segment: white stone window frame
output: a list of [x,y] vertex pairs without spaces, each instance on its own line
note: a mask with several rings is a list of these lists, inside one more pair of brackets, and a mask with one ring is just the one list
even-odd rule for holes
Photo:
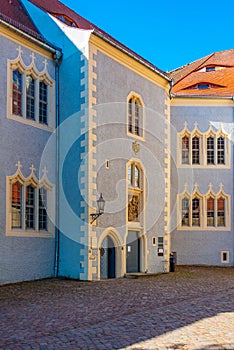
[[[144,106],[145,106],[142,98],[140,95],[133,91],[127,96],[127,104],[126,111],[127,119],[126,123],[127,129],[127,135],[134,138],[135,139],[144,140],[145,138],[144,126],[145,124],[145,110]],[[139,129],[140,133],[139,135],[134,132],[129,131],[129,102],[131,99],[136,102],[140,108],[139,109]],[[134,115],[134,122],[132,119],[132,126],[135,131],[135,113]],[[135,110],[132,111],[135,112]]]
[[[212,188],[212,184],[210,184],[208,192],[204,194],[200,193],[199,189],[197,184],[195,184],[193,192],[191,193],[188,191],[187,184],[185,184],[185,188],[183,192],[177,195],[177,229],[183,231],[231,231],[231,220],[230,195],[226,194],[223,189],[223,185],[220,183],[220,189],[216,194]],[[200,226],[192,226],[192,201],[195,197],[200,199]],[[220,197],[225,199],[225,226],[218,226],[218,220],[217,201]],[[215,200],[214,216],[214,226],[207,226],[207,199],[211,197]],[[183,198],[188,198],[189,202],[189,221],[187,226],[182,224],[182,202]]]
[[[197,122],[195,122],[195,126],[193,130],[189,131],[187,124],[185,121],[185,125],[183,130],[177,134],[177,168],[186,168],[191,167],[191,168],[226,169],[230,169],[231,149],[229,135],[223,131],[222,126],[220,126],[220,130],[214,131],[211,125],[206,132],[202,133],[198,128]],[[218,157],[217,152],[218,154],[217,144],[220,137],[224,137],[225,153],[225,164],[218,164]],[[207,139],[210,137],[214,138],[214,164],[208,164],[207,159]],[[193,153],[192,144],[192,140],[194,137],[198,137],[200,142],[199,143],[199,164],[193,164],[192,159],[192,151]],[[182,155],[183,143],[182,141],[185,136],[189,139],[189,160],[187,164],[182,162]]]
[[[229,264],[230,262],[230,252],[228,251],[221,251],[221,263],[225,264]],[[224,257],[224,254],[226,254],[227,258],[225,261]]]
[[[32,58],[31,63],[27,66],[23,61],[21,54],[22,51],[20,47],[18,50],[19,52],[17,58],[12,60],[8,59],[8,67],[7,90],[7,118],[15,120],[18,122],[22,123],[41,129],[52,132],[55,127],[55,82],[50,76],[47,70],[47,62],[45,58],[44,63],[44,67],[42,71],[39,71],[36,66],[35,61],[34,53],[31,54]],[[13,113],[12,105],[13,99],[13,92],[12,75],[14,70],[18,70],[22,75],[22,115],[20,116]],[[26,89],[26,77],[31,75],[35,82],[35,116],[34,120],[26,118],[27,107],[26,102],[27,98]],[[47,92],[47,124],[39,122],[39,83],[43,81],[48,87]]]
[[[35,168],[32,166],[30,175],[26,179],[23,175],[20,168],[21,166],[18,161],[18,168],[15,174],[11,176],[6,176],[6,236],[29,237],[38,237],[49,238],[54,237],[54,233],[55,229],[52,220],[55,216],[54,215],[54,185],[50,183],[46,175],[46,168],[43,176],[39,181],[36,177],[34,172]],[[12,184],[17,183],[15,182],[19,182],[22,186],[22,219],[21,228],[12,228],[12,217],[11,219],[12,211],[12,197]],[[35,189],[35,228],[26,228],[26,187],[30,185]],[[39,188],[45,188],[47,192],[47,208],[48,226],[46,231],[39,229]]]

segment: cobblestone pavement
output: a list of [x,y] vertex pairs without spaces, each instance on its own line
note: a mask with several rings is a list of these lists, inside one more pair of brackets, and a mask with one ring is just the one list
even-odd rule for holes
[[223,349],[234,350],[234,268],[177,267],[176,272],[138,279],[120,279],[95,282],[83,282],[71,280],[46,280],[9,285],[0,287],[0,349],[14,350],[29,349],[47,350],[52,349],[85,349],[137,349],[154,350],[183,349],[206,350]]

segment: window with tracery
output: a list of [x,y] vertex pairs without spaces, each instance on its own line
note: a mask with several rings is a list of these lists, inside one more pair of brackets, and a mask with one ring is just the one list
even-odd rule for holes
[[[48,207],[52,214],[52,208],[51,208],[53,193],[53,185],[47,181],[46,175],[45,174],[39,182],[34,173],[35,168],[31,166],[32,171],[30,176],[26,178],[22,175],[20,168],[18,168],[16,174],[7,178],[7,192],[9,195],[9,199],[7,202],[7,215],[6,219],[7,223],[7,235],[15,235],[23,236],[39,234],[41,232],[42,236],[52,234],[53,226],[50,218],[49,220]],[[46,168],[42,171],[46,172]]]
[[128,100],[128,132],[134,135],[141,136],[142,136],[142,117],[143,119],[142,112],[142,105],[139,99],[140,98],[132,97]]
[[210,193],[203,195],[199,193],[199,196],[195,193],[190,194],[186,192],[185,194],[178,195],[179,200],[178,207],[180,215],[180,222],[179,227],[186,229],[186,228],[192,228],[196,231],[196,227],[200,229],[206,229],[229,228],[230,224],[230,219],[229,215],[230,209],[230,196],[227,195],[222,191],[216,194],[210,191]]
[[187,125],[184,130],[179,134],[179,151],[178,155],[179,165],[186,166],[188,165],[197,167],[230,166],[230,158],[228,134],[226,134],[221,130],[214,132],[211,127],[205,134],[200,132],[197,127],[191,132],[187,129]]
[[[52,118],[52,112],[55,108],[55,103],[53,90],[54,86],[54,81],[50,78],[46,68],[47,63],[45,59],[45,69],[40,73],[35,66],[34,68],[34,61],[28,67],[24,63],[20,53],[16,60],[9,61],[9,84],[8,105],[9,113],[8,118],[12,118],[24,123],[30,123],[38,127],[47,126],[54,126],[55,122]],[[34,54],[32,54],[33,58]]]

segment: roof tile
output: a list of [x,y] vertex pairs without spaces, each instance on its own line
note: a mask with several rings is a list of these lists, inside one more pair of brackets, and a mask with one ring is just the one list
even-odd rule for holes
[[8,23],[30,35],[40,40],[44,41],[43,38],[31,19],[29,15],[24,7],[21,3],[20,0],[1,0],[0,3],[0,19]]

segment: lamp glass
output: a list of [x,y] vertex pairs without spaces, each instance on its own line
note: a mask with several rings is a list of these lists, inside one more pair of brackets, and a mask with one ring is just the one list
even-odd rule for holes
[[103,213],[104,212],[105,202],[105,201],[102,196],[102,194],[101,192],[99,199],[97,201],[97,208],[99,213]]

